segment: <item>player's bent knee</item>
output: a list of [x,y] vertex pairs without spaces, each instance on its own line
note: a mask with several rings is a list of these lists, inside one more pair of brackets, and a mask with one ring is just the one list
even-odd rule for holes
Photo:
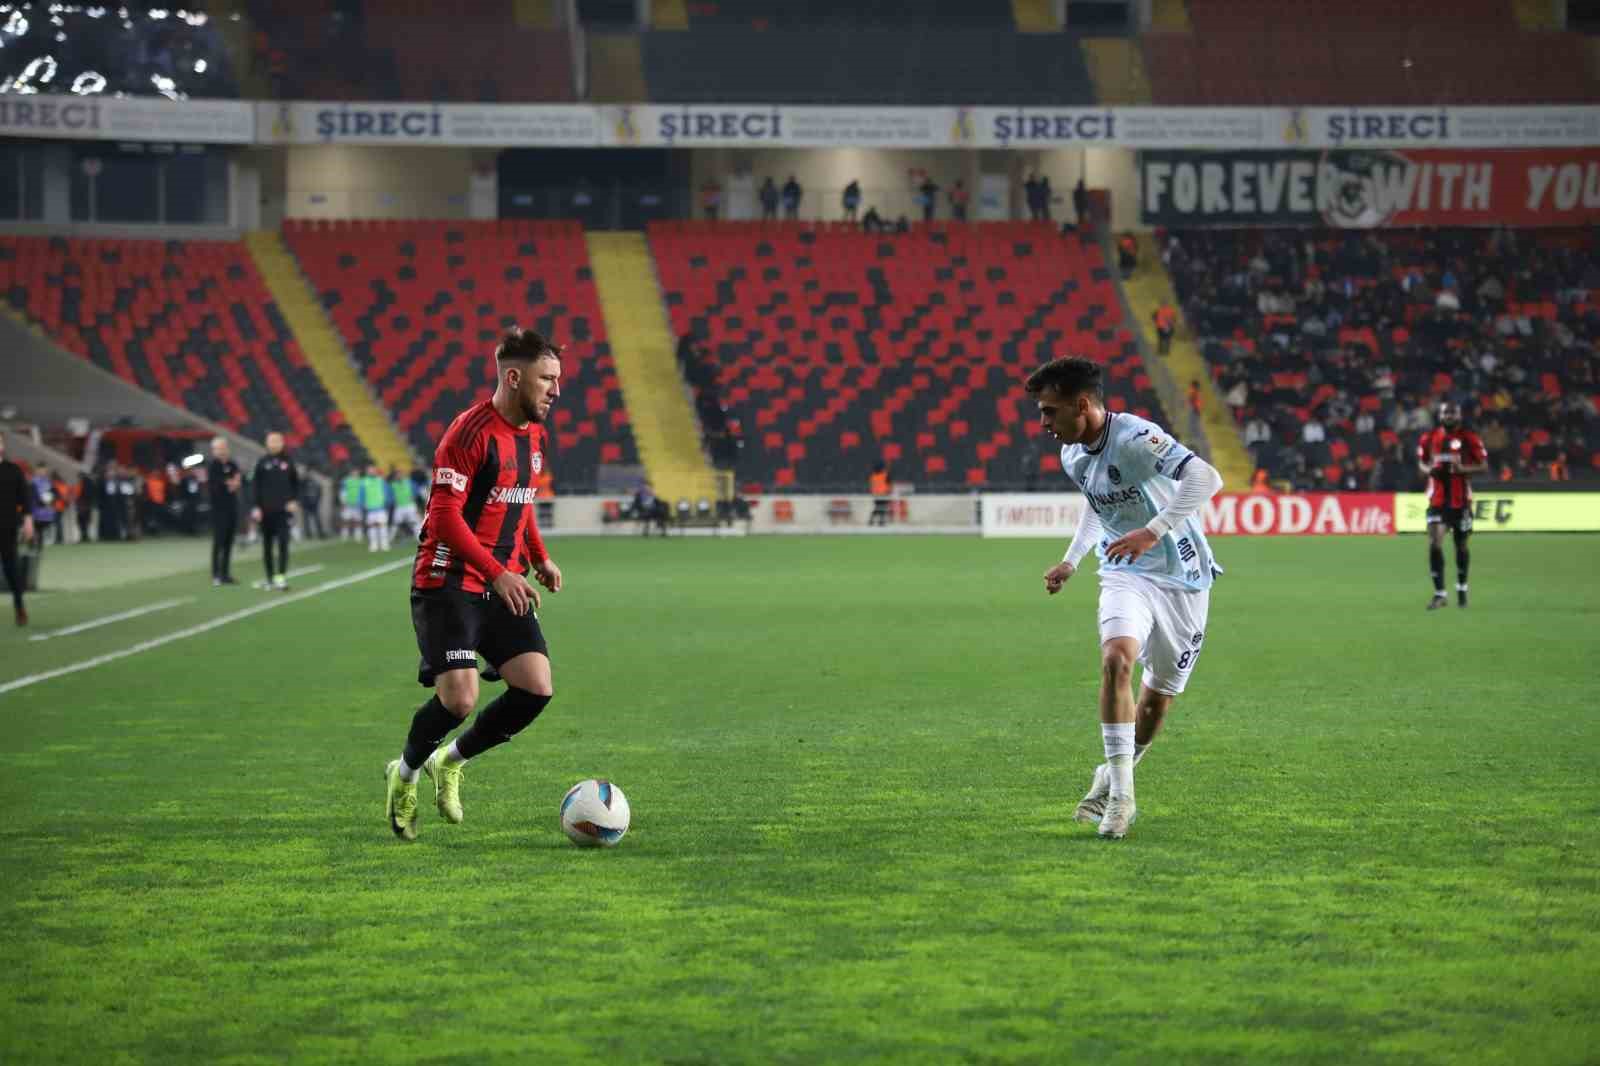
[[1120,683],[1131,677],[1134,655],[1126,648],[1117,644],[1109,644],[1103,650],[1102,669],[1105,680]]

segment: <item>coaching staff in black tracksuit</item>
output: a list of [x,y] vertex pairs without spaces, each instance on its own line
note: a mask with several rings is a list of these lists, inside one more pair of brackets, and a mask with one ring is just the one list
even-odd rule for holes
[[[284,436],[274,431],[266,437],[267,454],[260,459],[255,469],[253,481],[255,500],[253,516],[261,532],[267,583],[278,591],[287,589],[288,552],[293,517],[297,510],[300,487],[298,472],[292,459],[284,454]],[[273,554],[275,543],[277,547],[276,569]]]
[[242,483],[242,471],[231,458],[227,440],[219,436],[211,441],[212,459],[207,468],[207,485],[209,493],[213,536],[212,553],[212,581],[214,586],[237,584],[231,574],[231,552],[237,531],[239,494]]

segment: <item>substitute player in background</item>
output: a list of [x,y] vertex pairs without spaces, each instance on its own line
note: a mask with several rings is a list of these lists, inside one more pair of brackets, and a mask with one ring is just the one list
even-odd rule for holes
[[[464,762],[516,736],[539,716],[554,694],[548,649],[537,618],[540,594],[522,575],[526,567],[552,593],[562,588],[562,573],[543,546],[534,519],[535,480],[543,468],[544,423],[560,389],[560,349],[535,332],[512,329],[496,351],[498,383],[493,396],[455,418],[435,451],[433,485],[413,572],[411,614],[421,655],[418,682],[437,691],[415,714],[401,755],[386,767],[386,818],[393,833],[405,840],[416,839],[418,772],[433,778],[439,812],[449,823],[463,820],[459,789]],[[506,691],[480,711],[471,726],[446,748],[443,739],[473,711],[478,695],[477,656],[479,652],[507,683]]]
[[[1216,470],[1153,423],[1129,414],[1108,412],[1103,404],[1100,367],[1084,358],[1064,358],[1044,365],[1027,378],[1027,393],[1036,400],[1041,425],[1062,442],[1061,461],[1065,473],[1083,492],[1086,504],[1064,560],[1044,573],[1045,590],[1052,596],[1064,587],[1091,546],[1098,552],[1101,589],[1098,616],[1102,656],[1102,675],[1099,705],[1106,762],[1096,769],[1091,788],[1074,813],[1077,820],[1098,823],[1102,838],[1123,838],[1137,815],[1133,771],[1155,737],[1174,698],[1184,690],[1203,646],[1212,582],[1220,572],[1201,527],[1200,509],[1223,485]],[[1138,702],[1133,697],[1132,667],[1137,660],[1143,667]]]
[[1437,426],[1423,435],[1417,449],[1419,469],[1429,481],[1429,497],[1426,515],[1429,549],[1429,567],[1434,593],[1426,609],[1435,610],[1447,605],[1443,543],[1446,530],[1452,532],[1455,548],[1458,606],[1468,607],[1469,540],[1473,520],[1470,475],[1487,470],[1487,452],[1481,439],[1475,432],[1462,428],[1462,413],[1459,404],[1447,401],[1439,405]]
[[361,478],[356,467],[351,467],[340,481],[339,495],[340,503],[340,527],[341,539],[352,540],[359,540],[361,536],[363,517],[361,506]]

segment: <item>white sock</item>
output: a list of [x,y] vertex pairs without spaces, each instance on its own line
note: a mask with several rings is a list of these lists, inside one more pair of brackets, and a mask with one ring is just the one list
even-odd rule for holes
[[412,768],[408,764],[402,752],[399,762],[398,772],[401,780],[408,783],[416,780],[420,772],[420,768]]
[[459,751],[456,741],[452,741],[448,749],[443,758],[447,761],[453,763],[463,763],[467,761],[467,757],[463,756]]
[[1115,797],[1131,797],[1133,793],[1133,760],[1135,749],[1135,726],[1133,722],[1123,723],[1102,723],[1103,744],[1110,775],[1110,794]]

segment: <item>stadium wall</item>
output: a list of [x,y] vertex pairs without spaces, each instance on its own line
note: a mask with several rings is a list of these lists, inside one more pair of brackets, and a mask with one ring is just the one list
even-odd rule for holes
[[[294,146],[282,150],[283,185],[282,218],[370,219],[375,218],[411,218],[456,219],[495,216],[495,197],[488,196],[487,215],[480,196],[473,196],[475,168],[479,155],[487,155],[492,164],[494,150],[338,145]],[[271,183],[263,192],[271,196]]]

